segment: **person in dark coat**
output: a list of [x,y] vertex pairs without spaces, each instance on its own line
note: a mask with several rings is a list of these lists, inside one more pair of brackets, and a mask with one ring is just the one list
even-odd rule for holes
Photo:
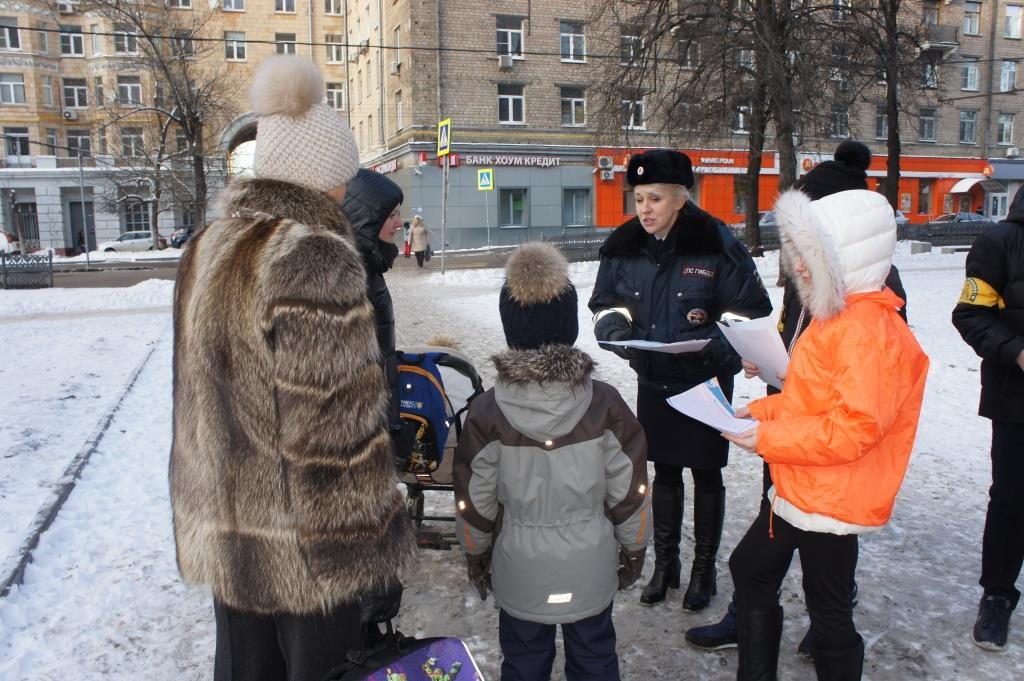
[[[815,201],[842,191],[868,188],[866,171],[870,165],[871,155],[870,149],[860,141],[845,140],[836,147],[833,160],[821,162],[795,183],[795,187]],[[801,333],[807,329],[814,317],[805,309],[792,279],[786,277],[779,321],[779,331],[784,345],[790,354]],[[712,650],[736,646],[738,640],[735,601],[732,601],[722,620],[718,623],[691,628],[685,634],[686,640],[697,648]],[[885,283],[904,303],[898,313],[907,321],[906,294],[896,267],[892,264]],[[799,644],[799,655],[813,658],[813,642],[809,630]],[[763,488],[762,505],[768,505],[766,493],[773,483],[766,463],[763,468]],[[779,393],[778,389],[770,386],[766,389],[769,395]],[[855,581],[851,601],[855,603],[857,586]]]
[[770,314],[771,304],[748,251],[720,221],[688,201],[694,178],[689,157],[675,150],[651,150],[631,158],[627,177],[635,192],[637,216],[617,228],[602,245],[599,269],[590,303],[597,341],[647,340],[665,342],[705,339],[711,341],[699,353],[671,354],[604,346],[628,360],[638,376],[637,414],[648,438],[649,458],[656,466],[652,493],[656,560],[654,573],[640,600],[649,606],[665,599],[668,588],[680,588],[679,546],[684,503],[683,468],[690,468],[694,483],[694,558],[683,608],[696,611],[705,608],[716,591],[716,562],[726,501],[721,471],[728,461],[728,445],[716,431],[672,409],[665,399],[714,377],[731,400],[734,375],[740,370],[740,359],[723,337],[715,322],[726,312],[753,318]]
[[966,281],[960,298],[952,314],[952,321],[963,338],[981,358],[981,393],[979,414],[992,420],[992,483],[982,541],[982,561],[980,583],[984,591],[972,635],[973,641],[983,649],[1003,651],[1007,643],[1010,617],[1020,598],[1020,592],[1015,586],[1024,558],[1024,470],[1024,363],[1024,187],[1014,197],[1006,219],[976,238],[966,260]]

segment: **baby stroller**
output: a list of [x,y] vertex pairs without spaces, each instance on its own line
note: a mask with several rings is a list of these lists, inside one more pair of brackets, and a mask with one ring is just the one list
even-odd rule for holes
[[403,428],[396,447],[396,466],[399,479],[407,486],[407,508],[416,525],[420,548],[450,549],[455,540],[454,531],[444,532],[423,526],[424,521],[441,521],[454,522],[454,516],[425,516],[425,491],[453,491],[453,458],[471,400],[484,391],[481,379],[469,359],[451,347],[423,346],[396,351],[398,405]]

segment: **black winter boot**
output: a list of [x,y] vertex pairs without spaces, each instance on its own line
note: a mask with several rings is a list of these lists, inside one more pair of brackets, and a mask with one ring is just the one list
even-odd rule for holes
[[827,651],[818,649],[814,650],[814,665],[818,681],[860,681],[862,674],[864,651],[863,639],[858,636],[858,643],[854,647],[839,651]]
[[652,491],[652,509],[654,529],[655,561],[655,570],[650,581],[641,594],[641,604],[651,605],[664,601],[668,587],[679,589],[681,567],[679,557],[679,547],[683,514],[684,490],[682,486],[662,486],[655,484]]
[[712,494],[696,494],[694,500],[694,525],[695,545],[690,580],[683,602],[684,609],[692,611],[700,611],[708,606],[712,596],[717,593],[716,579],[717,575],[716,561],[723,525],[725,505],[725,487]]
[[762,610],[739,609],[737,615],[738,628],[739,656],[737,675],[737,681],[777,681],[777,667],[783,620],[783,610],[780,605],[772,609]]

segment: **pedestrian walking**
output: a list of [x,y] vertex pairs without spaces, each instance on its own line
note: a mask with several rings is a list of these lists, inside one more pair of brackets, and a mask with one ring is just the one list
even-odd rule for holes
[[614,593],[633,584],[641,574],[650,528],[644,430],[614,387],[593,378],[594,361],[574,346],[578,333],[578,303],[564,256],[551,244],[529,243],[510,256],[498,306],[509,350],[492,357],[498,373],[494,388],[473,400],[455,456],[456,533],[466,553],[469,577],[483,600],[492,588],[499,608],[499,638],[503,656],[501,681],[545,681],[550,678],[555,654],[556,624],[563,628],[566,681],[616,681],[620,679],[612,612]]
[[734,375],[740,370],[740,360],[715,324],[725,311],[752,318],[770,314],[771,304],[748,251],[720,221],[688,201],[694,180],[689,157],[677,151],[658,149],[631,157],[626,178],[634,188],[637,216],[616,229],[601,247],[601,261],[589,306],[594,315],[594,332],[598,341],[646,340],[664,342],[707,339],[709,343],[701,352],[676,355],[604,346],[629,361],[638,378],[637,414],[648,439],[648,457],[654,464],[653,500],[655,561],[653,574],[640,599],[648,606],[665,600],[668,588],[680,588],[680,545],[684,503],[683,469],[689,467],[693,480],[694,558],[682,607],[695,611],[705,608],[716,591],[716,562],[725,511],[725,492],[721,470],[728,462],[728,446],[716,431],[672,409],[666,398],[716,376],[725,394],[731,399]]
[[977,645],[988,650],[1003,651],[1007,644],[1010,617],[1020,598],[1020,591],[1015,587],[1024,559],[1024,423],[1024,248],[1024,187],[1017,191],[1005,219],[976,238],[966,258],[966,280],[960,299],[952,314],[953,323],[963,338],[981,358],[981,382],[980,415],[992,421],[991,459],[992,463],[992,482],[983,534],[980,584],[983,592],[971,638]]
[[317,681],[363,644],[360,599],[389,588],[415,556],[415,540],[393,467],[384,409],[389,396],[381,373],[366,371],[380,356],[372,304],[367,299],[365,273],[355,247],[354,234],[339,205],[358,168],[358,149],[348,123],[324,102],[323,77],[310,61],[292,56],[271,57],[259,67],[249,96],[258,121],[253,178],[234,178],[219,198],[221,217],[193,236],[180,264],[174,299],[173,418],[170,489],[178,567],[185,581],[212,589],[216,622],[215,681]]
[[864,190],[844,191],[813,202],[806,194],[794,189],[782,195],[775,207],[787,266],[803,305],[814,318],[795,345],[782,392],[756,401],[736,411],[738,416],[753,416],[759,424],[745,433],[723,437],[763,458],[770,468],[772,486],[758,516],[729,559],[735,588],[739,651],[737,678],[741,681],[775,680],[783,620],[778,594],[795,552],[799,549],[805,597],[811,621],[815,668],[819,681],[860,680],[865,646],[853,622],[851,598],[860,534],[878,530],[887,523],[909,461],[919,418],[929,360],[898,313],[903,301],[884,285],[897,239],[893,210],[882,195]]
[[405,221],[403,224],[403,254],[405,258],[409,258],[411,255],[411,225],[409,221]]
[[430,233],[420,215],[416,215],[413,219],[411,229],[411,250],[415,255],[418,267],[422,268],[424,264],[425,259],[429,259],[427,252],[430,247],[429,239]]

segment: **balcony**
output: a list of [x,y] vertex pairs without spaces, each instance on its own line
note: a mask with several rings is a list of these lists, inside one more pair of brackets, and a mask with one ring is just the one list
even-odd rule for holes
[[924,27],[925,31],[925,35],[921,47],[921,51],[936,51],[941,52],[944,58],[956,50],[959,46],[959,26],[949,25],[928,25]]

